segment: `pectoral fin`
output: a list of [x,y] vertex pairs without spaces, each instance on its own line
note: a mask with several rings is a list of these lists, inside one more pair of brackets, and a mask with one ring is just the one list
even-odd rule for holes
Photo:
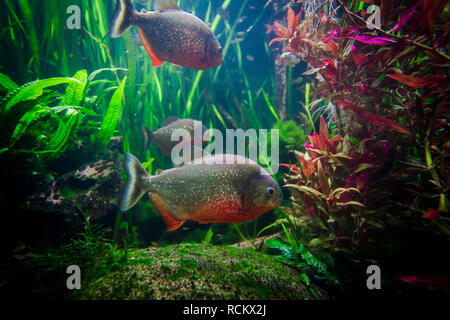
[[169,231],[173,231],[179,228],[184,222],[184,220],[178,220],[173,217],[170,213],[166,205],[159,195],[155,193],[151,193],[150,195],[154,206],[165,222],[167,227],[168,232]]
[[144,32],[140,29],[138,29],[138,33],[141,40],[147,52],[152,60],[152,63],[153,67],[158,67],[165,63],[163,62],[165,61],[160,60],[153,52],[148,41],[145,36]]

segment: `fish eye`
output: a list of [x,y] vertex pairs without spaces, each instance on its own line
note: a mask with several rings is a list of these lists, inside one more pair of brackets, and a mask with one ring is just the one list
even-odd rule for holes
[[268,187],[266,191],[266,195],[270,197],[271,197],[273,196],[275,192],[273,188],[272,187]]
[[220,46],[217,50],[218,54],[221,55],[222,55],[223,51],[223,48],[221,47]]

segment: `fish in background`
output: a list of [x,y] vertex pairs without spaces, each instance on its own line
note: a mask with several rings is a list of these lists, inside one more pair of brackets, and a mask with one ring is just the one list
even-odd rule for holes
[[109,33],[110,37],[115,38],[120,37],[134,25],[138,26],[138,34],[147,52],[151,58],[154,67],[161,66],[166,60],[176,65],[199,70],[204,70],[219,66],[222,62],[222,55],[223,49],[212,31],[207,24],[197,17],[180,9],[176,3],[172,0],[154,0],[154,7],[155,11],[144,11],[138,12],[130,0],[117,0],[116,8],[110,24]]
[[288,51],[282,53],[279,58],[279,61],[284,63],[285,66],[294,66],[300,63],[301,62],[301,58],[293,53]]
[[[158,147],[163,153],[166,156],[170,155],[172,150],[175,145],[179,145],[182,148],[194,144],[194,130],[196,127],[201,128],[202,140],[202,145],[210,141],[209,130],[199,121],[191,119],[182,119],[175,117],[168,117],[163,123],[163,127],[153,132],[145,126],[141,126],[141,130],[143,137],[144,150],[147,150],[152,142],[155,142]],[[192,139],[189,141],[171,141],[172,133],[178,129],[184,129],[188,131]]]
[[146,192],[151,201],[166,223],[168,231],[176,230],[187,220],[203,223],[229,223],[250,221],[281,204],[281,198],[279,186],[266,170],[250,159],[236,155],[206,155],[179,167],[157,172],[157,175],[152,176],[144,169],[136,157],[126,152],[125,165],[128,179],[120,204],[120,211],[126,211],[133,207]]

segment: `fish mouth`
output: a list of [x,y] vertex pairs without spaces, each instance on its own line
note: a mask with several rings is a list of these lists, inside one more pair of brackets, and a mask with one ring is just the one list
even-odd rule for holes
[[281,197],[278,197],[273,203],[275,207],[277,207],[281,205],[282,204],[282,200]]
[[214,62],[215,67],[216,67],[222,64],[223,60],[223,58],[224,57],[220,56],[216,58]]

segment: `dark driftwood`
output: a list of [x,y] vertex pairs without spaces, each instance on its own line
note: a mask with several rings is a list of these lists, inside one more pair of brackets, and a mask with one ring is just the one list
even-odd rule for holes
[[252,240],[250,241],[244,241],[230,245],[231,247],[244,248],[248,248],[253,246],[255,248],[261,248],[264,244],[265,241],[279,236],[282,233],[280,232],[274,234],[260,237]]
[[44,186],[40,191],[36,192],[28,198],[24,205],[24,209],[36,212],[48,214],[54,219],[58,220],[57,225],[64,224],[63,230],[67,232],[79,232],[83,231],[87,221],[95,223],[106,219],[113,220],[118,210],[118,204],[123,186],[123,182],[120,177],[123,169],[122,163],[117,155],[113,157],[84,165],[77,169],[61,176]]

